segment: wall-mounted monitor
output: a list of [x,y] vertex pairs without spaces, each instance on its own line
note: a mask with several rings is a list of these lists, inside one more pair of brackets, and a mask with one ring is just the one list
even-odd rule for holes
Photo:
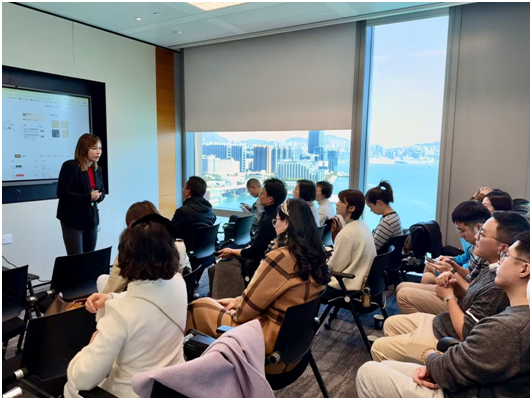
[[77,142],[80,136],[86,133],[92,133],[100,137],[104,151],[98,165],[102,167],[105,188],[108,193],[107,148],[105,90],[104,83],[3,66],[2,107],[2,181],[3,203],[43,200],[56,198],[57,182],[62,163],[73,158]]

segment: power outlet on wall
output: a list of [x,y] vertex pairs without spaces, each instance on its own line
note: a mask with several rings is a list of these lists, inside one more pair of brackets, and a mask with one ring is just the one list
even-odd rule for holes
[[7,234],[2,236],[2,245],[11,244],[13,239],[11,234]]

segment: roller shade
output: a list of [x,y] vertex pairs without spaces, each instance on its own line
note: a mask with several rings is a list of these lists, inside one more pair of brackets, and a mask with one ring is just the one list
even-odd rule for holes
[[352,116],[356,23],[345,24],[205,46],[184,49],[185,111],[185,127],[188,132],[234,131],[320,130],[350,129]]

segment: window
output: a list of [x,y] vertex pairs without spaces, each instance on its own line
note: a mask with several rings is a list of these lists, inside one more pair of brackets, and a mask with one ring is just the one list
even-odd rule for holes
[[252,204],[254,200],[246,190],[246,181],[252,178],[258,178],[261,182],[273,176],[282,180],[287,184],[288,196],[292,198],[297,179],[309,179],[315,182],[325,180],[333,183],[334,193],[332,200],[336,201],[336,193],[349,187],[349,172],[351,137],[351,130],[313,131],[240,132],[210,132],[196,133],[195,174],[201,176],[207,181],[208,189],[206,197],[216,209],[240,210],[240,203]]
[[[435,219],[437,195],[446,57],[448,24],[448,16],[433,18],[376,26],[367,29],[373,44],[367,50],[371,59],[368,127],[366,178],[366,190],[377,185],[381,179],[388,180],[393,187],[395,202],[391,205],[401,217],[403,228],[407,228],[415,223]],[[380,216],[374,215],[366,208],[364,218],[372,230],[377,226]]]

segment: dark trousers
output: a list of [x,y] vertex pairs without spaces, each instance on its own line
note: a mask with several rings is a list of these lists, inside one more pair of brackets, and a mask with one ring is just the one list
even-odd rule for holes
[[80,230],[67,226],[61,220],[61,225],[63,237],[67,253],[67,255],[71,255],[94,251],[96,247],[98,228],[97,226],[93,228],[84,230]]

